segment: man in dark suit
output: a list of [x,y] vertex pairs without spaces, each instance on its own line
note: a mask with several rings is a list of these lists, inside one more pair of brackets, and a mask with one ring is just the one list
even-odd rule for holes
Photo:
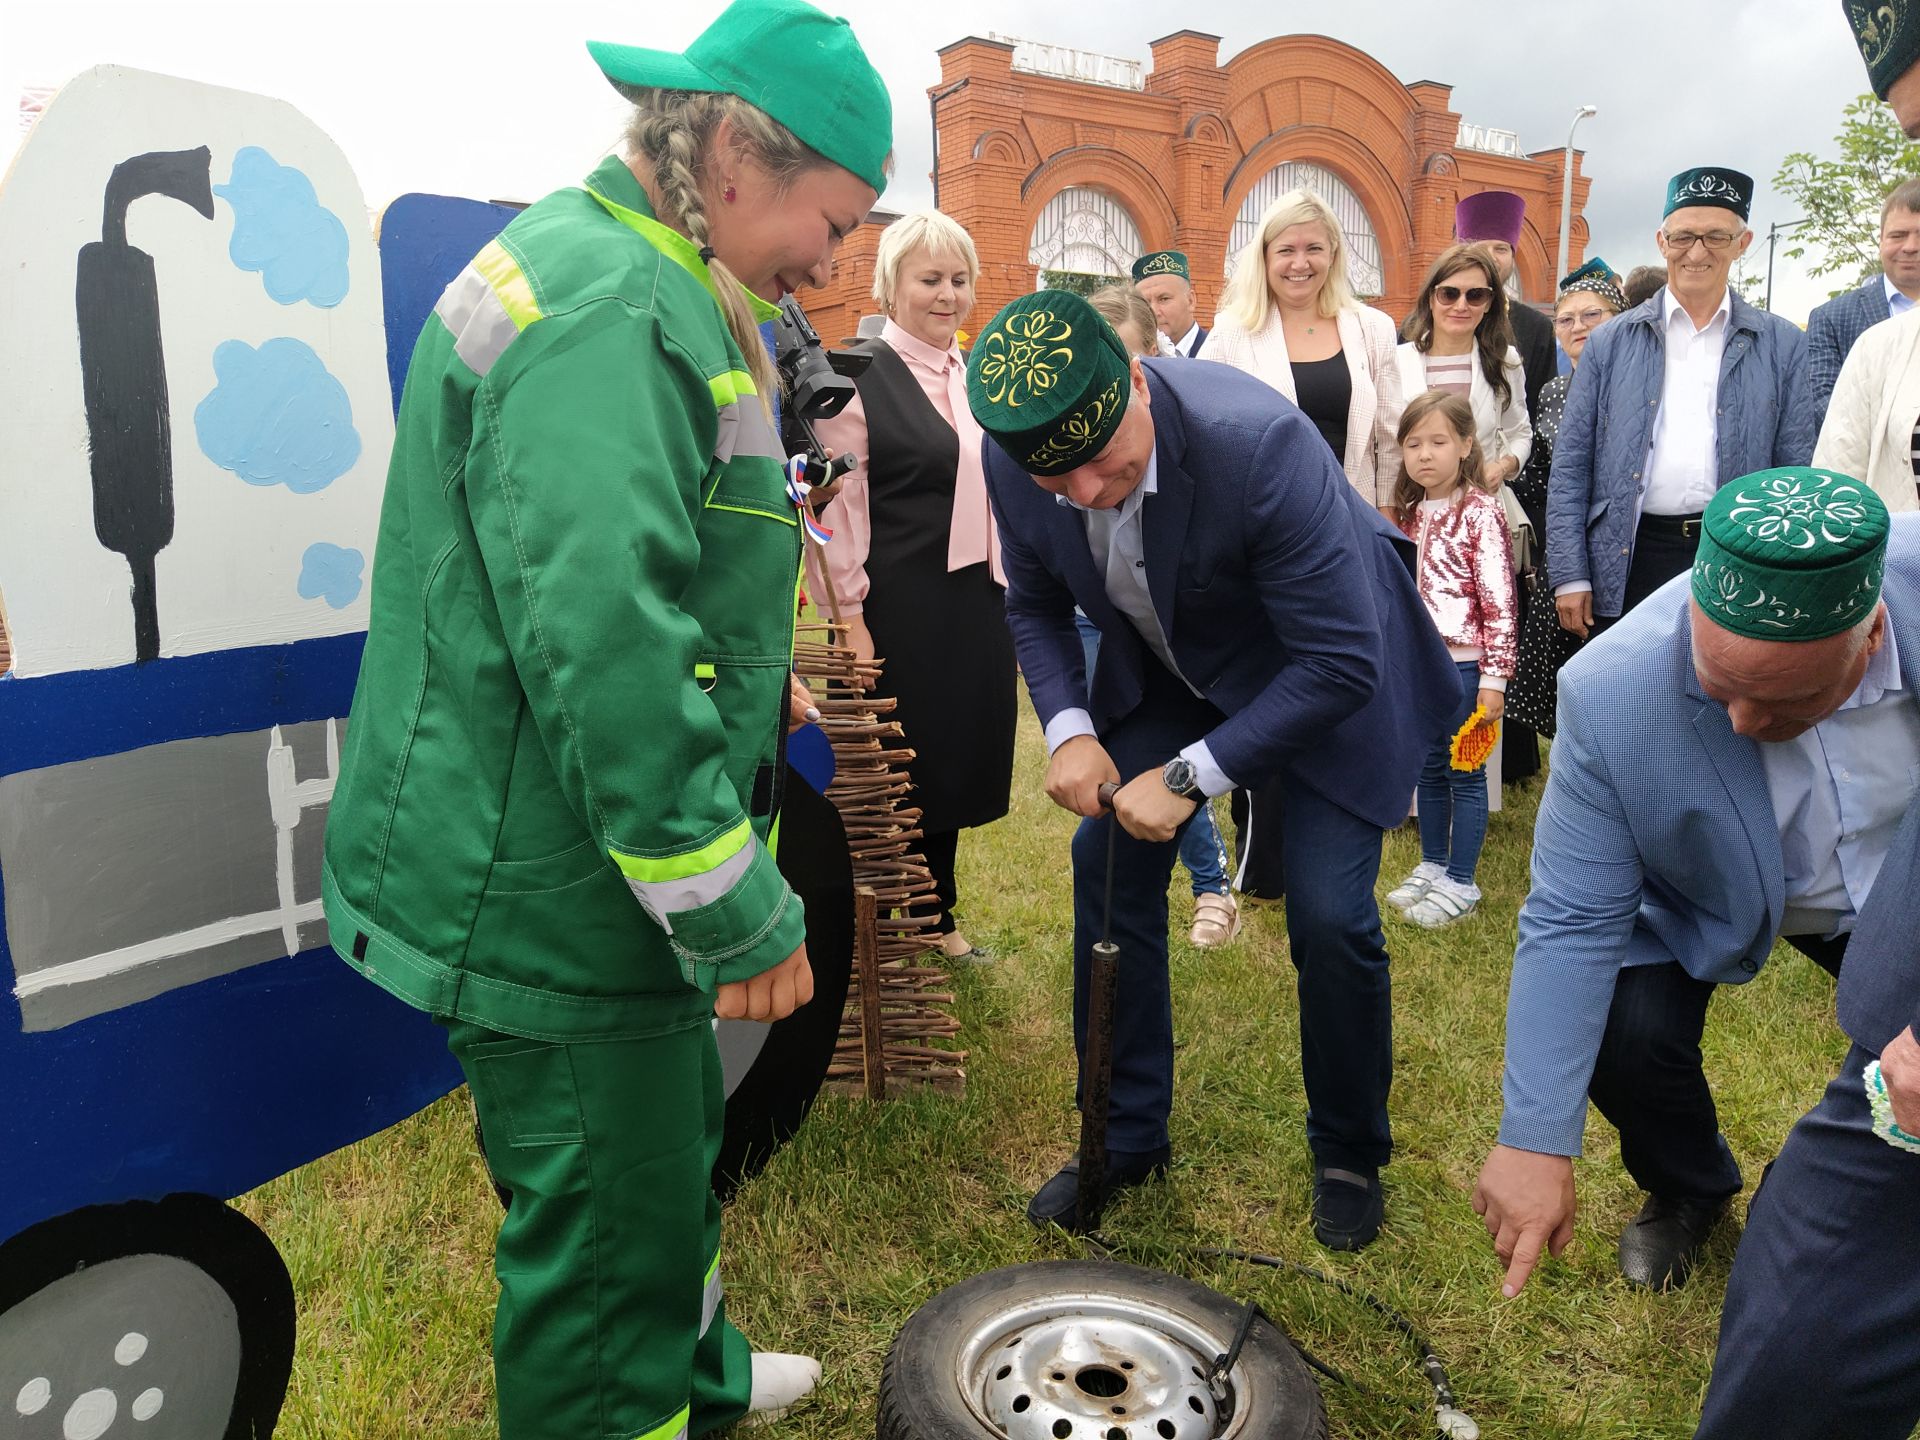
[[1854,343],[1870,326],[1911,309],[1920,297],[1920,178],[1902,181],[1889,194],[1883,206],[1879,235],[1880,275],[1812,310],[1807,329],[1809,384],[1817,422],[1824,419],[1841,368]]
[[[1078,296],[1048,290],[1013,301],[985,328],[969,360],[969,404],[991,442],[983,448],[1008,581],[1007,620],[1049,748],[1048,795],[1084,818],[1075,838],[1075,1040],[1083,1055],[1090,946],[1103,934],[1111,848],[1111,935],[1120,950],[1108,1138],[1112,1184],[1137,1184],[1166,1166],[1173,1077],[1166,888],[1178,836],[1200,803],[1235,786],[1284,781],[1287,925],[1298,978],[1316,1233],[1326,1245],[1354,1250],[1373,1239],[1383,1214],[1378,1170],[1389,1160],[1390,977],[1374,892],[1383,830],[1402,821],[1422,757],[1459,703],[1459,680],[1412,584],[1402,538],[1354,493],[1313,424],[1268,385],[1222,366],[1130,359],[1114,331]],[[1036,1195],[1028,1213],[1039,1225],[1076,1218],[1078,1167],[1070,1163]],[[1090,684],[1073,620],[1076,603],[1102,634]],[[1102,817],[1101,784],[1124,782],[1111,804],[1118,823]]]
[[1516,193],[1496,190],[1476,193],[1460,200],[1456,207],[1455,229],[1458,240],[1483,243],[1491,250],[1499,267],[1498,283],[1508,287],[1514,298],[1508,309],[1515,346],[1520,353],[1525,379],[1526,400],[1530,419],[1536,415],[1538,397],[1544,385],[1558,373],[1557,348],[1551,320],[1530,305],[1513,290],[1515,251],[1521,238],[1525,209],[1525,199]]
[[1188,260],[1183,252],[1168,250],[1153,252],[1136,260],[1131,268],[1136,290],[1147,301],[1155,316],[1156,324],[1164,339],[1163,353],[1197,359],[1210,331],[1198,323]]

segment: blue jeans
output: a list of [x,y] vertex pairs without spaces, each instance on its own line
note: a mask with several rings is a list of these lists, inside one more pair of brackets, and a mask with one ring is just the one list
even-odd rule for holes
[[1484,764],[1471,771],[1455,770],[1451,763],[1451,740],[1478,704],[1479,672],[1478,662],[1457,662],[1465,692],[1461,709],[1428,756],[1417,785],[1418,817],[1423,862],[1445,865],[1448,878],[1460,885],[1472,885],[1488,822],[1487,784]]
[[[1387,1107],[1391,1076],[1390,969],[1374,895],[1383,832],[1302,785],[1292,785],[1282,802],[1287,928],[1296,972],[1308,1142],[1317,1164],[1366,1171],[1386,1165],[1392,1149]],[[1073,841],[1076,1052],[1083,1057],[1092,944],[1108,930],[1119,948],[1108,1144],[1118,1152],[1138,1154],[1167,1144],[1175,1072],[1167,938],[1167,884],[1177,843],[1136,841],[1103,815],[1081,821]],[[1160,666],[1152,664],[1141,704],[1101,738],[1123,774],[1158,765],[1219,723],[1222,716]],[[1107,914],[1108,846],[1113,847],[1111,916]]]
[[[1223,844],[1210,802],[1203,802],[1185,829],[1178,850],[1179,861],[1189,872],[1193,894],[1197,896],[1206,893],[1226,895],[1229,887],[1225,873]],[[1083,645],[1087,678],[1090,683],[1100,641],[1098,628],[1076,609],[1075,620]]]

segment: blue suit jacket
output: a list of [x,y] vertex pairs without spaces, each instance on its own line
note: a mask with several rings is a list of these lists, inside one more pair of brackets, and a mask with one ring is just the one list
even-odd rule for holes
[[1861,334],[1873,325],[1889,318],[1890,309],[1882,276],[1877,275],[1863,285],[1824,303],[1812,310],[1807,327],[1808,381],[1816,426],[1823,422],[1844,360]]
[[[1357,495],[1311,421],[1264,382],[1213,361],[1144,360],[1155,432],[1158,491],[1143,501],[1144,555],[1150,594],[1178,667],[1227,718],[1206,738],[1217,764],[1238,785],[1258,785],[1283,773],[1383,829],[1403,821],[1423,758],[1460,703],[1459,677],[1412,583],[1403,538]],[[982,450],[1008,580],[1006,612],[1028,688],[1043,725],[1065,708],[1086,708],[1103,735],[1141,701],[1146,664],[1158,664],[1129,620],[1113,608],[1093,559],[1080,512],[1056,501],[989,440]],[[1101,631],[1102,643],[1090,691],[1073,613],[1076,603]]]
[[[1588,1087],[1621,966],[1675,960],[1699,980],[1738,984],[1759,971],[1778,935],[1786,904],[1779,832],[1758,744],[1733,732],[1724,706],[1705,698],[1692,665],[1688,575],[1671,582],[1575,656],[1560,673],[1558,727],[1534,839],[1532,889],[1521,911],[1508,1011],[1503,1143],[1546,1153],[1579,1154]],[[1875,1051],[1914,1020],[1920,1000],[1920,888],[1909,878],[1919,869],[1917,804],[1897,837],[1849,944],[1840,1016],[1855,1040]],[[1920,686],[1920,518],[1896,520],[1883,589],[1906,686]]]

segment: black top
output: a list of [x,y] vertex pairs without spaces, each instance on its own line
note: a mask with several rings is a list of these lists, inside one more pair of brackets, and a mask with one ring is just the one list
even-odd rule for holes
[[1538,404],[1542,390],[1558,373],[1557,345],[1552,320],[1540,311],[1522,301],[1511,300],[1509,313],[1515,346],[1521,357],[1525,381],[1526,401],[1530,419],[1538,420]]
[[1322,361],[1290,362],[1298,407],[1313,421],[1332,451],[1337,462],[1344,464],[1348,412],[1351,399],[1352,382],[1345,354],[1338,352]]

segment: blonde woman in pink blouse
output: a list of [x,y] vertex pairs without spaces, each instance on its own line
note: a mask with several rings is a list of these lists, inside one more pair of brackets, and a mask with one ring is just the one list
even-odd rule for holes
[[972,306],[979,262],[967,231],[941,212],[921,210],[889,224],[877,249],[873,294],[887,316],[881,335],[855,346],[873,357],[842,415],[815,427],[824,446],[860,459],[821,518],[833,534],[823,553],[809,551],[811,590],[822,608],[836,603],[857,651],[885,662],[877,693],[896,698],[911,766],[927,858],[939,897],[942,946],[949,959],[982,958],[957,925],[955,869],[959,832],[998,820],[1009,809],[1015,726],[1015,659],[1004,616],[1004,580],[980,457],[981,433],[965,400],[965,361],[955,337]]

